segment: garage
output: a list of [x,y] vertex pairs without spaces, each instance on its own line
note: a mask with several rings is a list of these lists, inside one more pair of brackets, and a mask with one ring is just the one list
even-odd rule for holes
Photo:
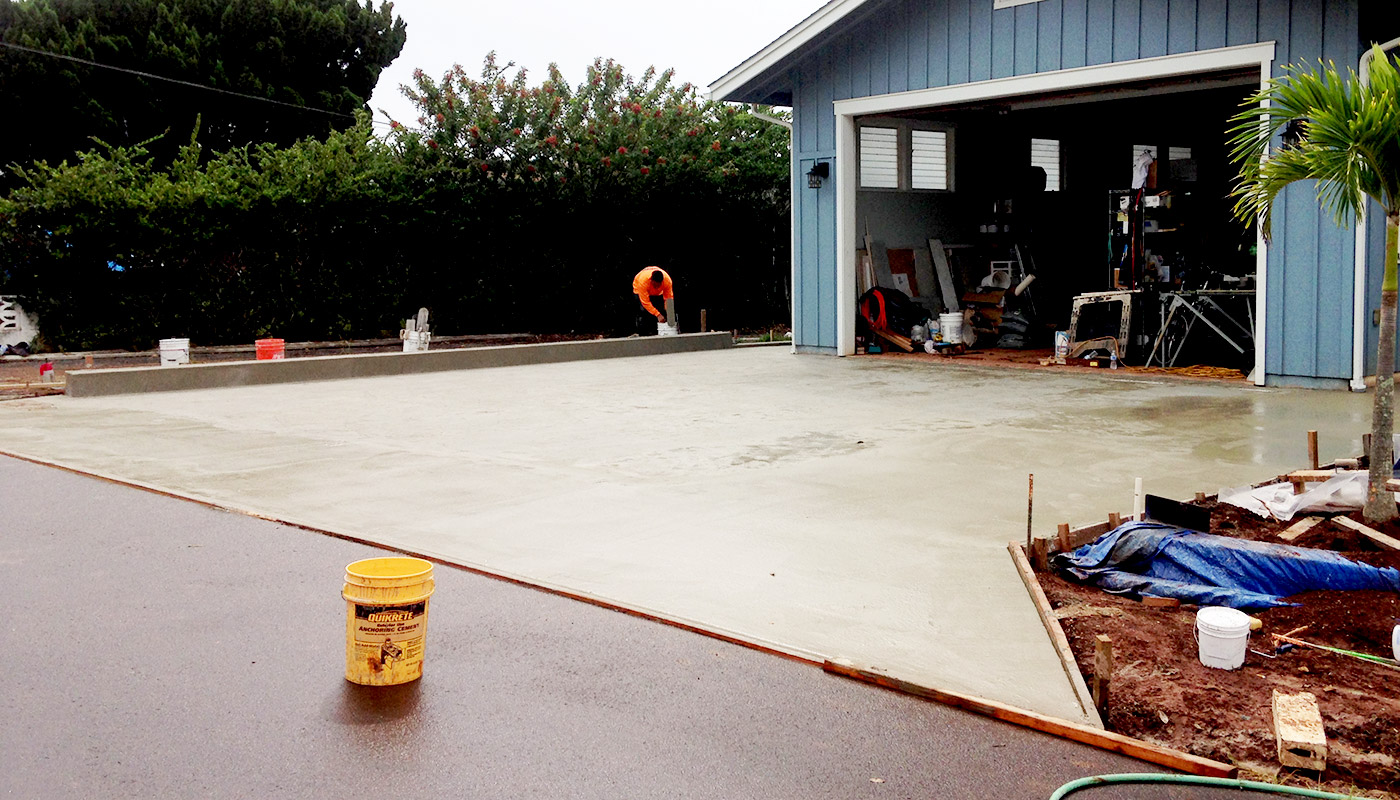
[[[1340,223],[1321,210],[1309,185],[1291,185],[1275,204],[1275,237],[1267,242],[1234,220],[1228,195],[1233,177],[1225,151],[1227,120],[1243,100],[1294,64],[1324,61],[1355,70],[1370,45],[1400,36],[1400,7],[1386,0],[832,0],[709,86],[714,99],[793,108],[793,351],[846,357],[869,345],[860,299],[874,285],[911,297],[908,317],[923,322],[925,337],[954,308],[978,343],[1045,349],[1073,341],[1103,343],[1096,355],[1120,355],[1131,364],[1215,364],[1262,384],[1365,390],[1365,376],[1374,370],[1384,225],[1375,218]],[[912,323],[901,335],[911,345],[919,332]]]

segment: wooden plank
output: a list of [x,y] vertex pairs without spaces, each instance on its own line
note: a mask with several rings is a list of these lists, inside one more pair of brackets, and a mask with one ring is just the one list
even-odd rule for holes
[[931,256],[936,269],[945,312],[955,312],[959,310],[958,300],[945,247],[940,239],[929,239],[928,242]]
[[1113,652],[1111,640],[1107,635],[1099,634],[1095,638],[1094,672],[1092,686],[1092,692],[1094,704],[1102,719],[1108,719],[1111,691],[1111,680],[1113,669]]
[[1356,532],[1376,543],[1387,548],[1400,551],[1400,541],[1360,523],[1343,516],[1332,517],[1332,522],[1340,526]]
[[1178,598],[1142,595],[1142,604],[1147,607],[1172,609],[1171,608],[1180,608],[1181,602]]
[[1214,777],[1233,778],[1238,774],[1236,767],[1097,728],[1052,717],[983,698],[922,686],[854,666],[827,661],[824,665],[825,671],[900,692],[929,699],[965,710],[1135,758],[1190,774]]
[[911,340],[905,337],[886,331],[872,328],[872,333],[907,352],[913,352]]
[[1091,542],[1117,527],[1106,521],[1070,530],[1068,536],[1068,546],[1064,548],[1056,548],[1054,552],[1066,552],[1074,550]]
[[1320,482],[1328,480],[1340,474],[1338,470],[1312,469],[1305,470],[1297,470],[1281,476],[1281,480],[1287,481],[1300,480],[1307,482]]
[[1301,519],[1294,523],[1287,529],[1278,535],[1280,539],[1291,542],[1296,540],[1317,525],[1324,521],[1325,517],[1309,516]]
[[700,311],[700,332],[708,332],[707,323],[707,310],[702,308]]
[[1013,542],[1008,545],[1016,569],[1035,607],[1067,678],[1082,710],[1095,728],[1103,728],[1103,723],[1095,708],[1092,694],[1081,672],[1063,629],[1037,577],[1031,570],[1024,551],[1018,544]]
[[1107,525],[1108,524],[1111,529],[1115,529],[1122,525],[1122,516],[1117,512],[1110,512]]
[[1318,434],[1316,430],[1311,430],[1307,432],[1307,441],[1310,469],[1315,470],[1319,469]]
[[1386,490],[1388,491],[1400,493],[1400,479],[1391,478],[1386,481],[1385,486]]

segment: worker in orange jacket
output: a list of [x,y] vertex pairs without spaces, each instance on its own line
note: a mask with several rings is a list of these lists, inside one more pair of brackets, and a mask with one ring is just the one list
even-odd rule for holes
[[[639,298],[642,308],[652,316],[657,323],[667,323],[664,300],[674,298],[672,278],[663,270],[655,266],[649,266],[640,271],[633,279],[633,291]],[[645,315],[640,315],[638,321],[638,332],[642,335],[656,335],[656,326],[647,324],[653,321]]]

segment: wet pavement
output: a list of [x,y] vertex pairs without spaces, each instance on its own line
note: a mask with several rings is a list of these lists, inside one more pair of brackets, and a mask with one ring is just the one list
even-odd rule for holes
[[0,449],[278,519],[349,535],[605,601],[808,658],[852,661],[918,684],[980,695],[1069,719],[1082,718],[1081,711],[1004,548],[1026,534],[1026,473],[1036,473],[1036,529],[1049,533],[1057,522],[1089,523],[1130,508],[1133,477],[1142,476],[1148,491],[1174,498],[1250,482],[1304,465],[1306,429],[1319,429],[1323,458],[1354,454],[1369,423],[1369,397],[1339,393],[1141,378],[790,355],[779,347],[371,379],[90,399],[46,398],[0,403]]
[[[7,513],[0,534],[0,580],[6,588],[4,680],[0,700],[0,796],[57,800],[96,798],[648,798],[1045,798],[1060,784],[1085,775],[1153,769],[1133,760],[829,675],[814,667],[614,611],[439,565],[429,616],[424,680],[403,687],[361,688],[343,681],[344,604],[338,594],[345,564],[383,550],[8,458],[0,458]],[[1200,796],[1139,789],[1096,793],[1099,800]]]

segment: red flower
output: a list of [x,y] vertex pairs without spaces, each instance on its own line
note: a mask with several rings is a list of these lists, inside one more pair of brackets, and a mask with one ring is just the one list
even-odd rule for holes
[[603,157],[602,160],[603,165],[610,167],[611,165],[611,159],[608,157]]
[[396,121],[391,121],[391,129],[397,129],[402,126]]
[[721,143],[718,141],[714,141],[711,146],[711,150],[717,151],[721,150]]
[[427,143],[429,147],[437,150],[439,146],[437,142],[433,140],[429,140]]
[[617,150],[617,154],[623,155],[628,152],[626,146],[620,146]]
[[649,155],[650,151],[649,147],[644,147],[641,149],[641,153],[645,155]]
[[536,172],[536,167],[533,165],[527,165],[527,168],[526,168],[528,172],[532,173]]
[[522,131],[520,128],[514,128],[513,130],[513,134],[517,136],[521,135]]
[[472,125],[469,131],[475,136],[480,136],[480,130],[478,126]]
[[551,146],[556,145],[558,141],[557,136],[551,135],[544,140],[546,144],[551,145]]
[[436,116],[436,122],[441,123],[445,121],[445,115],[439,112]]
[[693,128],[687,131],[687,135],[693,137],[698,136],[699,132],[700,132],[698,128]]
[[657,162],[659,164],[666,164],[668,160],[664,157],[658,157]]
[[487,163],[483,163],[480,165],[480,169],[484,172],[485,172],[489,171],[489,167]]
[[645,175],[649,174],[649,168],[645,166],[641,166],[640,169],[641,174]]
[[661,118],[663,114],[664,113],[660,110],[656,110],[653,116],[656,118]]

